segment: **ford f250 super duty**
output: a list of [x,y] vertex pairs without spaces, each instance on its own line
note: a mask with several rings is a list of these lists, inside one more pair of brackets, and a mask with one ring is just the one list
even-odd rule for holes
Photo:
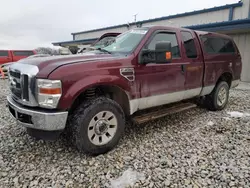
[[11,65],[9,71],[9,78],[11,94],[7,97],[9,110],[16,119],[18,124],[27,128],[28,134],[38,138],[57,136],[62,132],[66,132],[70,139],[80,151],[92,154],[99,154],[107,152],[116,146],[123,133],[125,125],[125,117],[140,123],[193,107],[197,100],[210,110],[216,111],[224,109],[228,101],[230,88],[236,87],[239,83],[242,66],[240,53],[233,40],[229,36],[207,32],[193,31],[188,29],[157,26],[132,29],[118,36],[113,43],[103,48],[99,48],[90,52],[77,55],[50,57],[32,59]]

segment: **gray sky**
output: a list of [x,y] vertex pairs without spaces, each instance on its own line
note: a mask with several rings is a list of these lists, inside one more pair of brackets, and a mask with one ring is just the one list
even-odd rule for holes
[[238,2],[238,0],[173,0],[175,1],[161,0],[146,1],[144,0],[108,0],[104,1],[98,0],[44,0],[40,1],[34,0],[6,0],[1,2],[0,21],[0,49],[32,49],[41,46],[51,46],[51,43],[61,41],[72,40],[71,32],[76,32],[103,27],[131,22],[134,20],[133,15],[138,13],[137,20],[141,20],[169,15],[218,6]]

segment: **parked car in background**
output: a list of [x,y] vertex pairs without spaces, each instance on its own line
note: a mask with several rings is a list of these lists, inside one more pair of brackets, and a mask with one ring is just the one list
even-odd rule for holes
[[15,62],[12,62],[1,64],[0,67],[4,73],[5,78],[6,77],[8,76],[8,72],[10,65],[12,65],[14,63],[25,61],[27,59],[37,58],[42,57],[48,57],[52,55],[46,54],[35,54],[37,55],[32,55],[25,58],[19,60]]
[[11,62],[15,62],[21,59],[26,58],[29,56],[37,54],[36,53],[36,51],[32,50],[0,50],[0,65],[6,63]]
[[143,123],[150,120],[195,107],[197,101],[202,101],[206,108],[213,111],[224,109],[228,102],[230,89],[235,87],[239,84],[242,68],[241,56],[235,42],[228,36],[216,33],[188,30],[190,29],[157,26],[132,29],[118,36],[113,43],[103,48],[77,55],[43,58],[36,60],[32,59],[11,65],[9,71],[11,92],[7,99],[10,113],[16,118],[18,124],[27,128],[28,134],[38,138],[56,137],[64,131],[68,134],[69,138],[80,151],[92,154],[101,154],[109,151],[117,145],[124,131],[125,125],[125,117],[129,118],[138,123]]

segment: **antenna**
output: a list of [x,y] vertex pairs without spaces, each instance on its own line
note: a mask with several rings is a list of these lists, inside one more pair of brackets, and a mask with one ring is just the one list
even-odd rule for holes
[[136,24],[137,18],[137,17],[138,13],[132,16],[134,16],[134,21]]

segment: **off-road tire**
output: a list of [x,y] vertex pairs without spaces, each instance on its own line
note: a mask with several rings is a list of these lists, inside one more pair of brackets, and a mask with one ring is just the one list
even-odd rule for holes
[[[205,98],[204,104],[207,109],[212,111],[216,111],[223,110],[226,106],[228,102],[229,96],[229,86],[227,82],[223,81],[222,81],[218,83],[214,89],[211,94],[207,95]],[[226,101],[223,105],[219,105],[217,101],[219,92],[222,87],[224,87],[226,90]]]
[[[70,131],[72,142],[80,152],[83,152],[92,155],[96,155],[103,154],[113,149],[118,143],[124,132],[125,126],[125,120],[124,113],[122,109],[119,104],[112,100],[108,98],[104,97],[100,97],[90,100],[84,101],[74,112],[70,117],[67,125]],[[106,144],[101,146],[95,145],[89,140],[88,135],[88,127],[90,122],[93,117],[101,111],[108,111],[112,112],[115,116],[117,120],[117,130],[113,138]]]

